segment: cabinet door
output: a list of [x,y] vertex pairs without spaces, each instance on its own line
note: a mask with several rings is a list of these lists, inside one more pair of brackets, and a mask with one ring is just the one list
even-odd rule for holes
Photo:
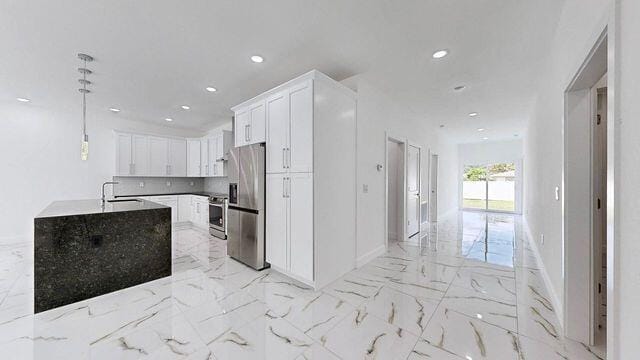
[[169,142],[169,175],[176,177],[183,177],[187,175],[187,146],[185,140],[175,139],[170,139]]
[[311,282],[314,280],[314,255],[313,232],[313,182],[311,173],[291,173],[287,188],[287,195],[289,199],[290,207],[289,213],[290,235],[289,247],[290,251],[290,272],[295,275]]
[[200,212],[201,210],[200,224],[202,228],[207,229],[209,226],[209,206],[208,201],[202,201],[201,199]]
[[189,139],[187,142],[187,163],[188,161],[187,170],[187,176],[193,177],[197,177],[201,176],[200,151],[200,140],[196,139]]
[[169,175],[169,163],[168,159],[169,147],[168,140],[167,138],[153,137],[149,137],[149,169],[148,174],[152,176],[165,176]]
[[275,95],[266,100],[267,121],[266,134],[266,173],[281,173],[286,171],[288,160],[287,150],[289,142],[289,103],[288,92],[285,91]]
[[266,117],[265,102],[264,100],[250,106],[249,111],[250,120],[249,121],[249,130],[248,143],[253,144],[263,142],[265,141]]
[[288,199],[286,196],[286,178],[285,174],[266,174],[266,198],[265,227],[266,259],[271,265],[284,270],[288,269],[287,259],[288,249],[287,243],[288,225],[287,217]]
[[217,176],[216,171],[216,162],[217,158],[216,157],[217,141],[218,141],[217,137],[210,137],[207,139],[208,149],[208,158],[209,170],[210,176]]
[[142,135],[132,135],[132,175],[143,176],[149,174],[149,137]]
[[190,195],[182,195],[178,196],[178,222],[185,222],[190,221],[191,217],[191,212]]
[[124,176],[133,175],[132,162],[132,137],[130,134],[126,134],[116,133],[116,175]]
[[201,139],[201,143],[200,147],[201,153],[200,159],[201,163],[201,176],[206,177],[210,176],[208,149],[208,139],[204,138],[205,139]]
[[248,144],[249,140],[249,113],[248,109],[244,109],[236,112],[235,115],[234,125],[235,143],[235,147],[242,146]]
[[289,171],[294,172],[311,172],[313,169],[313,82],[310,80],[291,89],[289,98],[290,104],[290,146],[288,151]]
[[222,134],[218,135],[216,140],[215,157],[216,160],[222,160],[224,156],[224,136],[225,135]]

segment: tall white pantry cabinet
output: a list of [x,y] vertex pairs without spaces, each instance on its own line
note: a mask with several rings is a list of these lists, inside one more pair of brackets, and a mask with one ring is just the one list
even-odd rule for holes
[[276,270],[317,289],[326,285],[353,269],[356,261],[356,96],[353,91],[318,71],[314,70],[232,108],[238,120],[233,123],[237,140],[239,133],[242,142],[236,142],[236,147],[261,141],[261,137],[251,135],[262,134],[261,121],[248,122],[252,112],[261,118],[264,110],[264,141],[266,145],[266,195],[265,224],[266,260]]

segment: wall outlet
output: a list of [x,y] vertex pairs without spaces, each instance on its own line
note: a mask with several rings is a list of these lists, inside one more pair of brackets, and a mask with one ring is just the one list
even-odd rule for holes
[[167,187],[170,187],[171,186],[171,182],[169,181],[167,181],[166,184]]
[[363,193],[368,193],[368,184],[363,184]]
[[544,244],[544,234],[540,234],[540,242],[543,246]]
[[190,186],[194,186],[194,182],[192,180],[190,183]]
[[144,188],[145,185],[144,182],[140,181],[142,182],[139,182],[139,186],[140,188]]

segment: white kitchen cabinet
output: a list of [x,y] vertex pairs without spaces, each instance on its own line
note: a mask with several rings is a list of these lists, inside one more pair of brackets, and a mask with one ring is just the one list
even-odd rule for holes
[[169,176],[169,161],[168,157],[169,153],[169,139],[160,137],[150,136],[149,139],[149,167],[147,175],[152,176]]
[[[266,154],[266,227],[265,236],[267,261],[278,271],[317,289],[325,286],[356,267],[356,175],[354,169],[356,165],[356,98],[354,92],[323,74],[314,70],[251,99],[232,108],[236,116],[236,146],[242,146],[256,139],[256,125],[264,112],[266,121],[265,130]],[[253,137],[249,130],[253,126]]]
[[235,117],[234,125],[235,137],[235,146],[237,147],[251,144],[260,143],[265,141],[266,121],[266,108],[264,99],[252,103],[240,109],[234,109]]
[[116,132],[116,175],[123,176],[142,176],[147,174],[149,167],[149,142],[147,136],[141,135]]
[[272,267],[283,270],[288,270],[288,256],[289,252],[288,241],[288,233],[289,229],[288,220],[288,199],[286,195],[288,180],[285,174],[280,173],[278,174],[266,174],[266,205],[265,238],[269,240],[266,243],[266,260],[270,263]]
[[116,175],[122,176],[126,176],[133,175],[132,162],[132,155],[133,149],[132,142],[132,138],[131,134],[116,133]]
[[268,173],[277,173],[285,171],[292,172],[311,172],[313,168],[313,82],[309,80],[286,89],[266,99],[267,127],[267,162],[266,167]]
[[[290,172],[311,172],[313,168],[313,112],[314,108],[313,103],[313,84],[311,79],[291,88],[289,92],[290,114],[290,133],[288,149],[287,153],[288,157],[288,167]],[[338,127],[335,131],[341,131]]]
[[269,97],[266,101],[267,124],[266,129],[266,173],[280,173],[287,172],[289,139],[289,92],[286,90]]
[[177,195],[178,207],[178,222],[188,222],[192,221],[191,218],[191,195]]
[[187,176],[192,177],[200,177],[201,175],[201,139],[187,139]]
[[169,141],[169,171],[168,175],[175,177],[182,177],[187,176],[187,149],[186,140],[180,139],[171,138]]
[[142,199],[158,203],[159,204],[171,207],[171,220],[173,224],[179,222],[179,209],[178,196],[174,195],[167,195],[165,196],[153,196],[141,197]]
[[208,143],[208,139],[203,137],[200,141],[201,145],[200,146],[200,150],[201,175],[202,177],[206,177],[210,176],[209,160]]
[[298,277],[309,282],[314,282],[314,254],[313,221],[313,207],[308,205],[313,203],[313,175],[310,173],[291,173],[288,179],[287,199],[289,200],[289,209],[287,213],[289,214],[289,254],[290,262],[289,271]]
[[209,209],[208,198],[202,196],[192,195],[191,199],[192,209],[191,216],[193,225],[194,225],[202,229],[208,229],[209,225]]
[[249,112],[248,108],[243,108],[241,109],[235,110],[234,125],[235,143],[235,147],[238,147],[246,145],[249,143],[249,128],[250,124],[249,117]]

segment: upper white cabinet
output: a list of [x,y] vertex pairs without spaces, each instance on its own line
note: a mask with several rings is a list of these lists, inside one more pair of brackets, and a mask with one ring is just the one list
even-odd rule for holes
[[188,158],[187,140],[180,138],[173,138],[147,135],[116,132],[116,176],[148,176],[181,177],[187,176]]
[[187,176],[192,177],[201,177],[201,158],[200,160],[201,152],[201,143],[200,139],[187,139]]
[[356,98],[354,92],[317,71],[312,71],[231,108],[235,115],[236,147],[260,141],[256,131],[263,118],[266,122],[264,126],[266,147],[266,227],[265,231],[266,257],[272,268],[316,288],[320,288],[330,283],[354,268],[356,264],[356,173]]
[[244,107],[234,110],[235,116],[234,126],[235,138],[235,147],[264,142],[265,142],[266,120],[266,108],[264,99],[247,105]]
[[211,176],[210,173],[209,163],[208,140],[207,138],[204,138],[200,139],[200,157],[201,171],[201,175],[199,176],[206,177]]
[[147,174],[149,170],[149,140],[147,136],[134,134],[116,133],[116,175],[123,176],[142,176]]

